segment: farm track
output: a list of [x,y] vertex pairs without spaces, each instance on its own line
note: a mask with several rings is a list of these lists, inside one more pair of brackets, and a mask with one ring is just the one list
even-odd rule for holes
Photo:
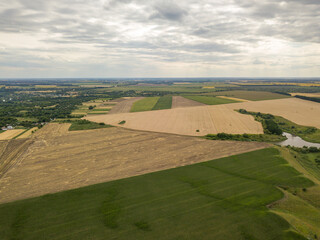
[[[181,136],[169,134],[155,133],[128,130],[121,128],[113,128],[67,132],[69,124],[48,124],[33,135],[26,143],[30,144],[21,145],[18,152],[22,153],[29,147],[27,153],[23,155],[16,155],[15,162],[19,161],[19,164],[14,165],[0,181],[0,202],[8,202],[25,198],[39,196],[44,194],[57,192],[114,180],[143,174],[177,167],[210,160],[264,148],[271,146],[265,143],[245,142],[213,141],[198,138]],[[30,147],[31,139],[33,143]]]
[[134,102],[135,102],[144,98],[145,97],[135,97],[119,102],[114,106],[112,108],[108,113],[109,114],[126,113],[130,112],[132,106]]

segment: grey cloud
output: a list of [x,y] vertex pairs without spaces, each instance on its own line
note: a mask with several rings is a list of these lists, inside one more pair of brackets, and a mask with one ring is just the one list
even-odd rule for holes
[[[0,47],[1,45],[1,35],[10,32],[14,32],[23,38],[24,34],[31,36],[41,35],[40,41],[50,46],[50,53],[58,52],[65,53],[60,49],[90,53],[96,50],[99,61],[110,57],[126,63],[129,56],[135,59],[154,60],[166,62],[205,63],[243,64],[241,60],[247,58],[247,64],[261,64],[270,62],[251,54],[260,43],[272,39],[283,40],[289,45],[299,41],[303,45],[320,44],[320,0],[314,0],[226,0],[222,2],[217,0],[188,0],[177,2],[166,0],[112,0],[106,1],[94,0],[90,1],[82,0],[54,0],[50,1],[36,0],[12,0],[12,4],[0,3]],[[43,64],[30,53],[24,52],[25,62]],[[21,61],[18,53],[13,53],[12,59],[16,58]],[[73,49],[73,44],[78,46]],[[49,59],[46,64],[50,63]]]
[[165,2],[161,2],[157,3],[154,7],[155,11],[155,13],[150,16],[151,19],[160,18],[160,19],[164,19],[172,21],[180,21],[186,14],[187,16],[187,11],[183,9],[179,6],[174,3],[175,2],[167,1],[163,1]]
[[35,0],[22,0],[18,1],[26,8],[28,9],[39,10],[43,10],[47,9],[48,5],[50,2],[51,1]]

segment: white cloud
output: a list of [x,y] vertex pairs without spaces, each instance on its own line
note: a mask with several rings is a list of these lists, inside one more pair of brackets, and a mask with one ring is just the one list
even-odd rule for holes
[[320,5],[318,0],[308,0],[304,1],[292,0],[281,1],[271,0],[204,0],[200,1],[190,0],[179,1],[161,0],[144,1],[140,0],[60,0],[44,1],[14,0],[0,5],[0,77],[62,77],[66,76],[79,77],[114,77],[213,76],[320,76],[320,46]]

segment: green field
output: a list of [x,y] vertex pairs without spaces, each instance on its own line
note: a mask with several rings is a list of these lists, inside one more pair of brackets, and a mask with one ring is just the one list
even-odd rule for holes
[[209,96],[191,95],[184,95],[182,96],[188,99],[192,100],[209,105],[227,104],[228,103],[234,103],[238,102],[234,100],[221,98]]
[[271,208],[273,212],[275,212],[286,219],[293,227],[295,229],[309,239],[317,239],[320,234],[319,221],[320,223],[320,170],[320,165],[315,163],[315,158],[320,159],[320,153],[303,153],[294,151],[289,148],[281,148],[282,153],[290,163],[292,165],[296,167],[303,173],[314,181],[318,185],[305,189],[296,189],[292,192],[285,191],[286,197],[283,201],[279,201],[273,204]]
[[305,239],[297,234],[284,219],[269,211],[266,205],[282,198],[284,194],[275,186],[281,186],[292,192],[296,188],[306,188],[314,185],[311,181],[303,177],[284,160],[280,157],[277,149],[270,148],[253,152],[192,165],[91,186],[59,193],[45,195],[41,197],[0,205],[0,239],[106,239],[240,239]]
[[[320,165],[315,162],[315,159],[318,158],[320,159],[320,153],[299,153],[295,151],[291,150],[291,152],[295,157],[296,161],[314,177],[320,181]],[[320,198],[319,199],[320,201]]]
[[155,105],[152,110],[170,109],[171,109],[172,105],[172,96],[163,96],[162,98],[161,96]]
[[266,100],[279,99],[291,97],[289,96],[276,93],[260,91],[246,91],[236,90],[234,91],[219,91],[221,92],[210,93],[210,95],[219,96],[224,96],[238,98],[253,101]]
[[142,99],[133,103],[131,110],[131,112],[149,111],[152,110],[157,103],[160,97],[148,97],[143,99]]

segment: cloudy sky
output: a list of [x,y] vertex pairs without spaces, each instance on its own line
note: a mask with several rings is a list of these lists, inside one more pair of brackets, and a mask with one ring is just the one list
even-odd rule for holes
[[160,0],[36,0],[0,0],[0,78],[11,77],[320,77],[320,0],[184,0],[178,1]]

